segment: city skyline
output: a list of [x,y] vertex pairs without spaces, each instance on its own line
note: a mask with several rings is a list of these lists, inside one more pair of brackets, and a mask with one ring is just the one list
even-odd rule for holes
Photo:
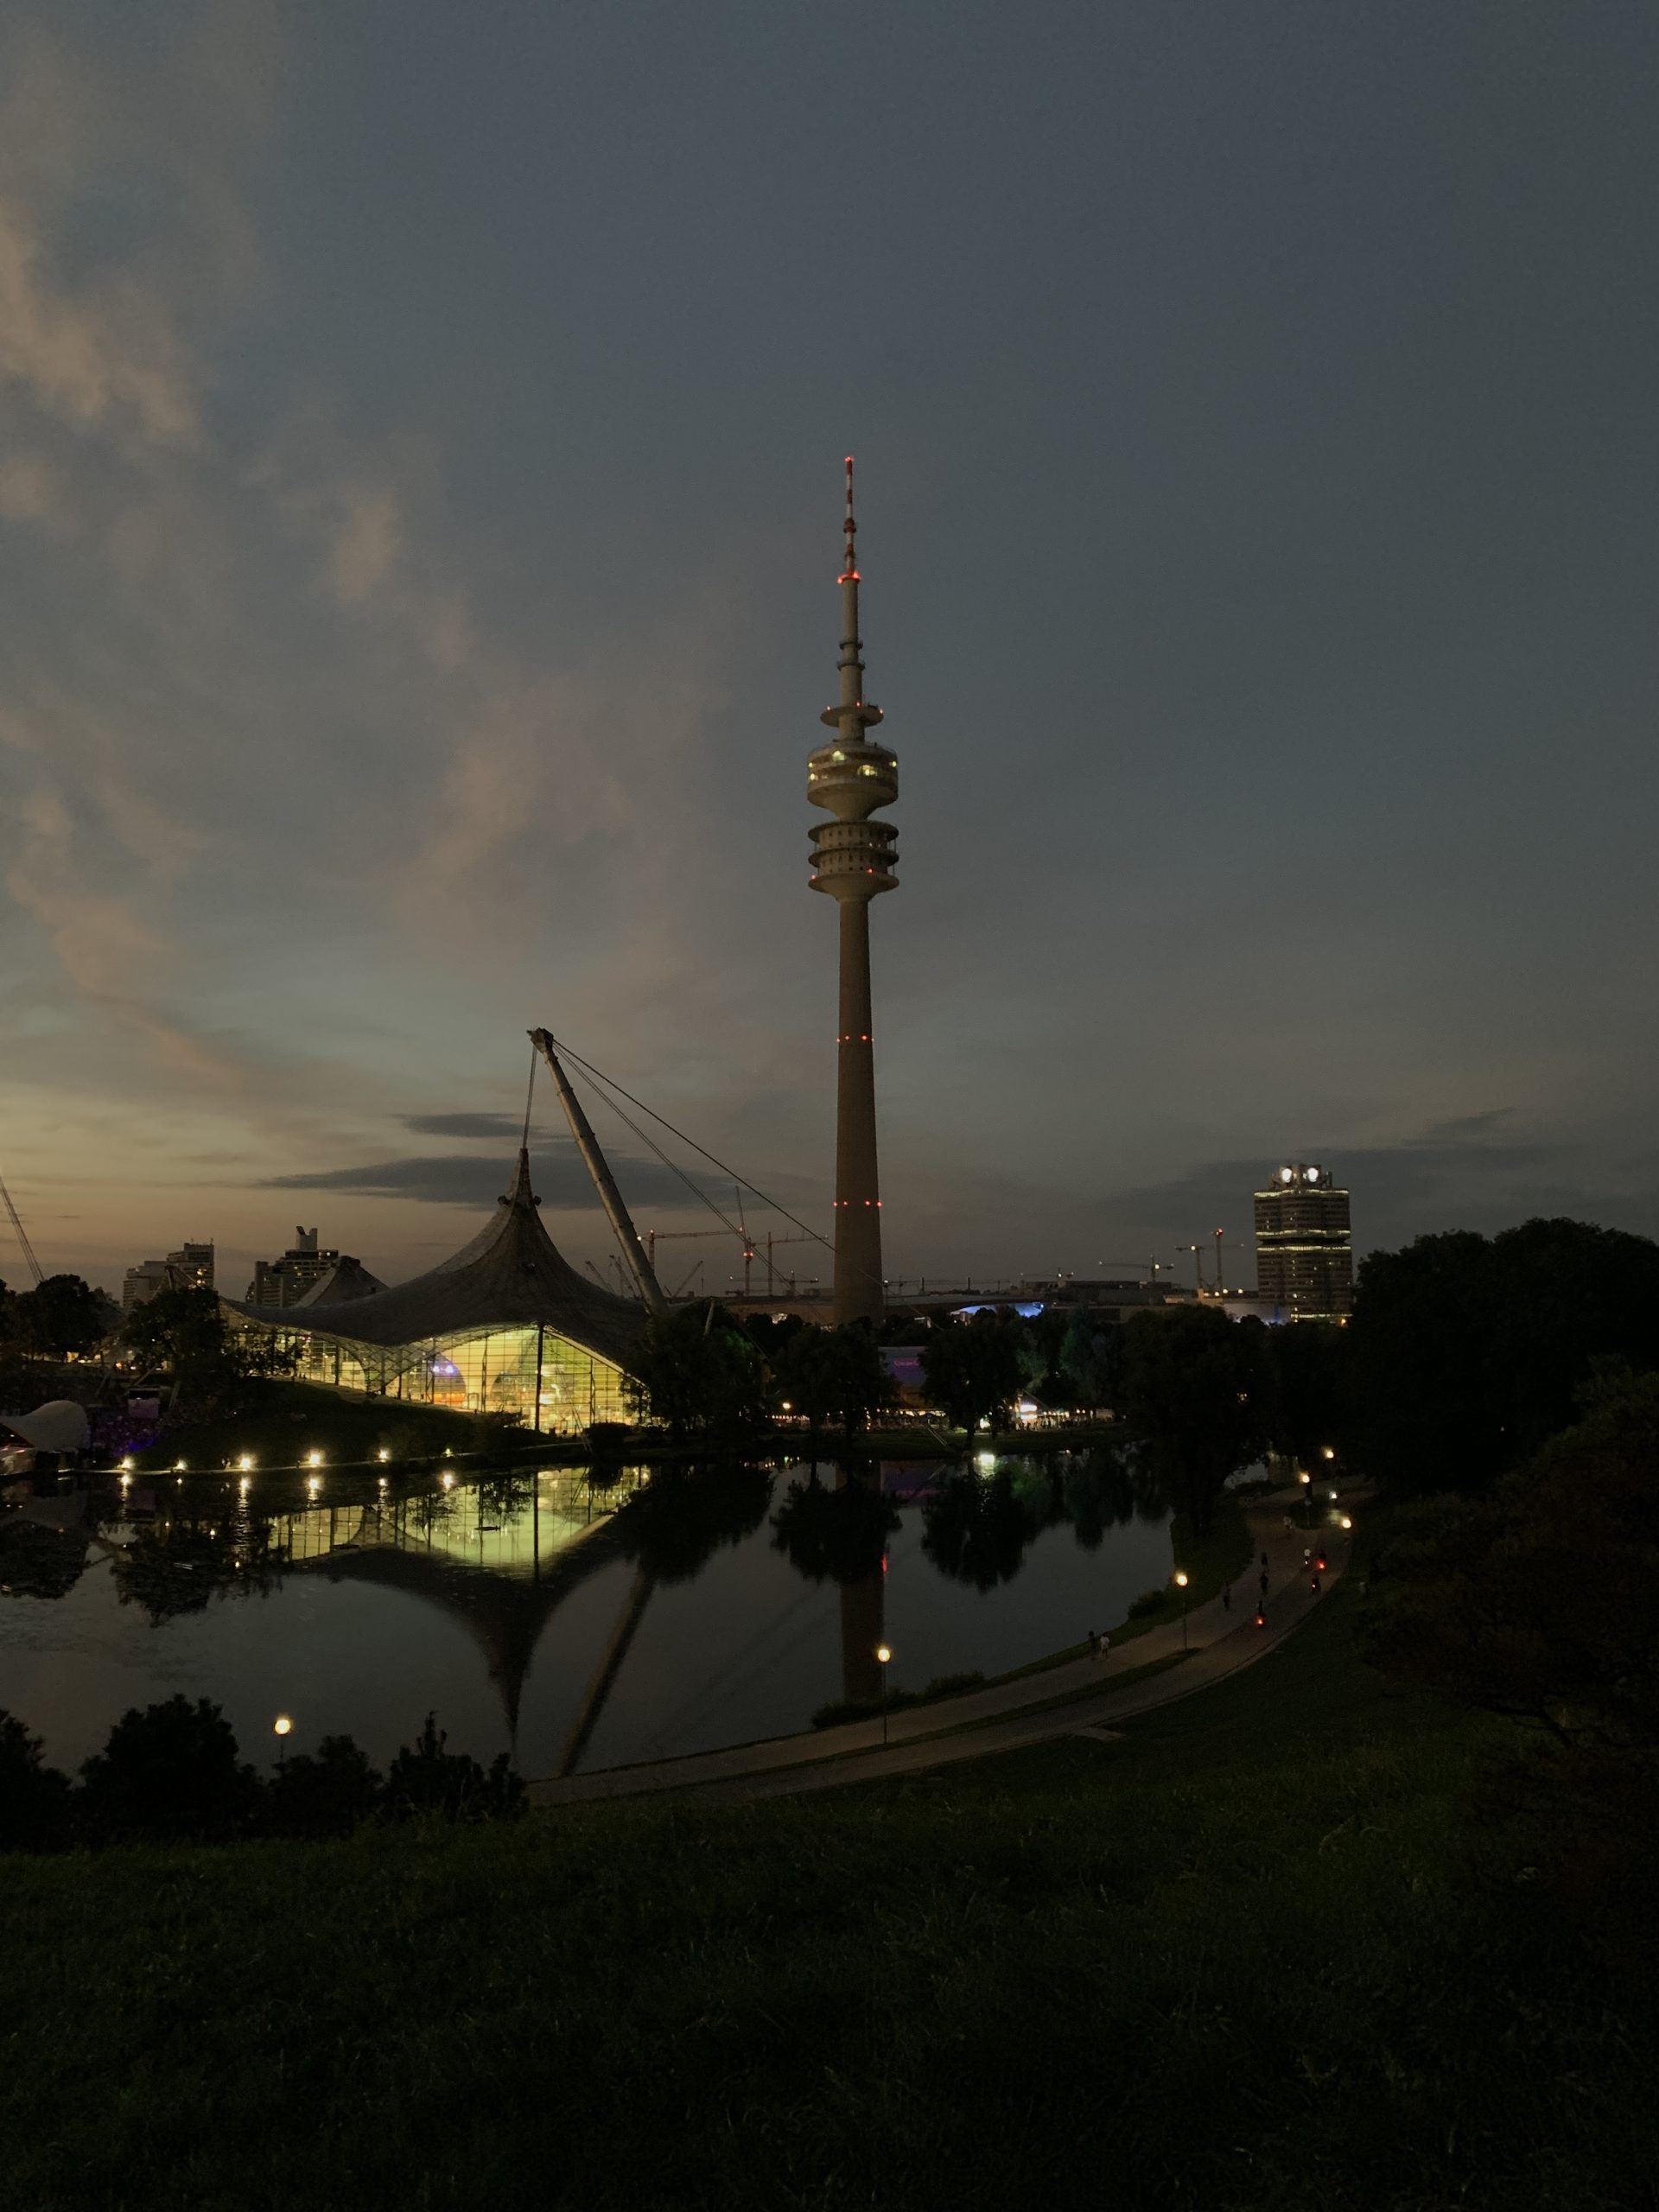
[[[1659,1231],[1648,819],[1653,805],[1649,375],[1659,320],[1640,254],[1659,175],[1642,94],[1659,33],[1630,16],[1175,10],[1154,19],[1060,7],[1034,27],[970,4],[945,44],[904,18],[862,16],[860,161],[843,161],[841,35],[751,15],[521,22],[510,37],[365,5],[296,33],[277,9],[22,5],[0,35],[0,1161],[43,1264],[105,1282],[186,1239],[213,1239],[226,1281],[283,1248],[299,1216],[389,1280],[444,1257],[464,1211],[493,1201],[515,1146],[526,1027],[543,1022],[821,1228],[831,1213],[831,955],[800,863],[798,750],[822,701],[825,481],[851,449],[880,572],[880,694],[905,734],[906,897],[887,906],[876,999],[887,1268],[896,1276],[1090,1270],[1249,1225],[1250,1192],[1280,1159],[1323,1159],[1355,1190],[1355,1250],[1554,1211]],[[579,1160],[550,1131],[534,1149],[550,1232],[577,1263],[608,1249]],[[601,1124],[640,1228],[679,1224],[674,1189]],[[857,333],[828,346],[825,317],[856,269]]]

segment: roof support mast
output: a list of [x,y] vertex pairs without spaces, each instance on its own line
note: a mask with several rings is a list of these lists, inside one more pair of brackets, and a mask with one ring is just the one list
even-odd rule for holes
[[548,1065],[575,1141],[591,1177],[621,1252],[647,1310],[654,1316],[665,1314],[669,1308],[642,1240],[628,1212],[596,1137],[556,1054],[554,1039],[545,1028],[537,1028],[527,1033]]
[[21,1251],[31,1272],[35,1287],[41,1285],[44,1279],[43,1273],[11,1197],[3,1182],[0,1179],[0,1199],[3,1204]]

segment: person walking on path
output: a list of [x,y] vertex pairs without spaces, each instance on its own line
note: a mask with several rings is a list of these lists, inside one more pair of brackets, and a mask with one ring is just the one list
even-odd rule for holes
[[1269,1579],[1268,1572],[1264,1566],[1259,1576],[1259,1585],[1263,1599],[1268,1592],[1269,1586]]
[[1230,1591],[1231,1587],[1230,1584],[1224,1586],[1221,1593],[1221,1602],[1224,1611],[1230,1612]]
[[1087,1647],[1088,1656],[1091,1658],[1099,1657],[1101,1643],[1100,1633],[1091,1629],[1087,1635]]

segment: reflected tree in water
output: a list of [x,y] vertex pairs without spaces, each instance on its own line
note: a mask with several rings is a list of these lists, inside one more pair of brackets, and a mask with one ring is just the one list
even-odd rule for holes
[[693,1580],[720,1547],[736,1545],[759,1528],[771,1503],[774,1481],[768,1471],[749,1465],[661,1470],[620,1509],[614,1522],[620,1548],[649,1579],[671,1582]]
[[924,1504],[923,1550],[944,1575],[986,1592],[1019,1573],[1029,1542],[1051,1516],[1029,1484],[1020,1490],[1011,1471],[1004,1467],[984,1479],[969,1471],[947,1476],[939,1491]]
[[114,1560],[113,1568],[119,1602],[139,1605],[155,1624],[203,1611],[214,1597],[269,1595],[291,1565],[286,1548],[276,1541],[268,1522],[235,1513],[217,1524],[176,1519],[142,1530]]
[[853,1474],[835,1488],[823,1484],[814,1467],[806,1481],[791,1480],[772,1520],[772,1548],[785,1553],[798,1573],[817,1583],[830,1580],[845,1587],[879,1570],[889,1536],[900,1527],[900,1515],[875,1481]]
[[474,1491],[480,1523],[506,1523],[530,1511],[535,1499],[537,1478],[533,1471],[505,1469],[484,1473],[476,1478]]
[[1069,1455],[1060,1475],[1063,1514],[1071,1524],[1077,1543],[1087,1551],[1098,1548],[1109,1528],[1126,1524],[1135,1517],[1160,1522],[1166,1516],[1170,1507],[1164,1486],[1155,1471],[1131,1454],[1110,1446],[1099,1446],[1083,1453]]
[[50,1600],[62,1598],[75,1586],[87,1561],[87,1540],[84,1530],[61,1529],[18,1516],[0,1523],[0,1595]]

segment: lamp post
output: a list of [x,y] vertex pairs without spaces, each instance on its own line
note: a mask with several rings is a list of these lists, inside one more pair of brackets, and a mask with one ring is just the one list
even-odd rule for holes
[[893,1655],[889,1646],[883,1643],[876,1648],[875,1656],[881,1668],[882,1699],[883,1744],[885,1748],[888,1742],[888,1680],[887,1669]]
[[1178,1570],[1173,1576],[1174,1583],[1182,1593],[1182,1605],[1181,1619],[1183,1633],[1183,1652],[1188,1649],[1187,1598],[1189,1578],[1185,1571]]
[[284,1764],[285,1739],[291,1732],[293,1724],[290,1717],[284,1713],[276,1716],[273,1722],[273,1732],[278,1739],[278,1767],[280,1771]]

